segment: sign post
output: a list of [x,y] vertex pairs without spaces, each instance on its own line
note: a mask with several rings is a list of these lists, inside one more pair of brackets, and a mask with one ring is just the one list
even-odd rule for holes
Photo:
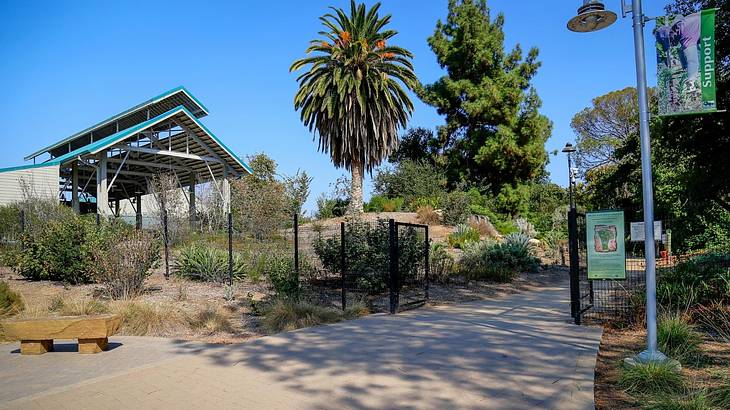
[[624,233],[624,212],[620,210],[592,212],[586,213],[587,271],[589,280],[596,279],[607,279],[622,280],[626,278],[626,271]]

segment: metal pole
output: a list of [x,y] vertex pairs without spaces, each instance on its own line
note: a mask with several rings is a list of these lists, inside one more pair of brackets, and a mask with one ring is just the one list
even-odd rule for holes
[[655,259],[653,195],[650,139],[649,118],[644,41],[644,33],[643,28],[645,23],[641,0],[632,0],[632,12],[638,98],[639,106],[639,124],[641,148],[643,207],[645,236],[646,284],[647,349],[639,354],[637,358],[641,361],[663,361],[667,359],[665,355],[657,350],[656,296],[656,282]]
[[579,276],[579,253],[577,218],[577,213],[575,209],[571,208],[568,214],[569,245],[570,281],[571,313],[576,325],[580,325],[581,321],[580,312],[580,299]]
[[572,159],[572,153],[568,152],[567,155],[568,159],[569,193],[569,201],[570,209],[574,209],[576,208],[574,196],[574,187],[575,179],[573,174]]
[[229,278],[228,283],[231,287],[233,283],[233,259],[232,236],[232,214],[229,210],[227,217],[228,227],[228,274]]
[[346,251],[345,228],[345,222],[341,222],[340,228],[341,239],[340,243],[341,247],[340,250],[340,257],[341,283],[341,303],[343,312],[346,308]]
[[168,223],[168,215],[167,210],[163,210],[163,236],[164,246],[165,268],[165,278],[168,279],[169,277],[169,246]]
[[429,227],[427,224],[425,227],[425,245],[424,243],[425,249],[425,299],[429,300],[429,288],[430,260],[430,250],[429,231]]

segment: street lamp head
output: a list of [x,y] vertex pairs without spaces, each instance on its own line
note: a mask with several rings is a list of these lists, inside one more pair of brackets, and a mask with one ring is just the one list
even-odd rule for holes
[[565,153],[569,154],[575,152],[576,152],[576,148],[570,143],[566,143],[565,147],[562,150],[563,153]]
[[609,26],[617,20],[617,15],[611,11],[605,10],[604,4],[597,0],[584,0],[582,5],[577,11],[578,15],[569,20],[567,24],[568,29],[575,32],[592,32],[600,30]]

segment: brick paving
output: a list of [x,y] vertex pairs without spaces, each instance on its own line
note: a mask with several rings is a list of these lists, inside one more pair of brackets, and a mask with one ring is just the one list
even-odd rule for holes
[[267,409],[466,408],[520,408],[593,409],[593,374],[601,329],[574,326],[568,323],[568,289],[562,285],[512,295],[498,300],[420,309],[395,316],[377,315],[346,322],[280,334],[237,345],[210,345],[150,338],[118,337],[109,340],[118,344],[112,351],[83,357],[73,352],[57,352],[35,357],[19,356],[16,345],[0,345],[0,408],[19,409],[235,409]]

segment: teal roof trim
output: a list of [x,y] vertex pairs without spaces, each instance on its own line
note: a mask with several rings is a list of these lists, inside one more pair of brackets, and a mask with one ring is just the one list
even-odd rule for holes
[[114,134],[56,158],[43,164],[59,163],[63,164],[81,155],[94,154],[109,146],[110,146],[130,136],[166,119],[179,113],[184,113],[203,130],[249,173],[253,173],[253,170],[224,144],[188,110],[182,105],[177,107],[149,120]]
[[60,163],[54,159],[50,161],[38,164],[31,164],[19,166],[4,168],[0,168],[0,173],[28,169],[41,168],[50,166],[59,165]]
[[113,116],[106,119],[94,125],[53,144],[37,151],[25,157],[24,160],[29,160],[45,152],[55,148],[63,144],[67,143],[84,134],[124,116],[129,114],[146,106],[152,104],[176,93],[182,91],[196,103],[207,115],[209,112],[206,106],[201,103],[198,99],[183,86],[181,85],[158,95],[144,102]]
[[253,169],[247,164],[231,150],[211,131],[194,116],[184,107],[181,107],[192,120],[200,127],[217,143],[232,157],[241,165],[251,174],[253,174]]

